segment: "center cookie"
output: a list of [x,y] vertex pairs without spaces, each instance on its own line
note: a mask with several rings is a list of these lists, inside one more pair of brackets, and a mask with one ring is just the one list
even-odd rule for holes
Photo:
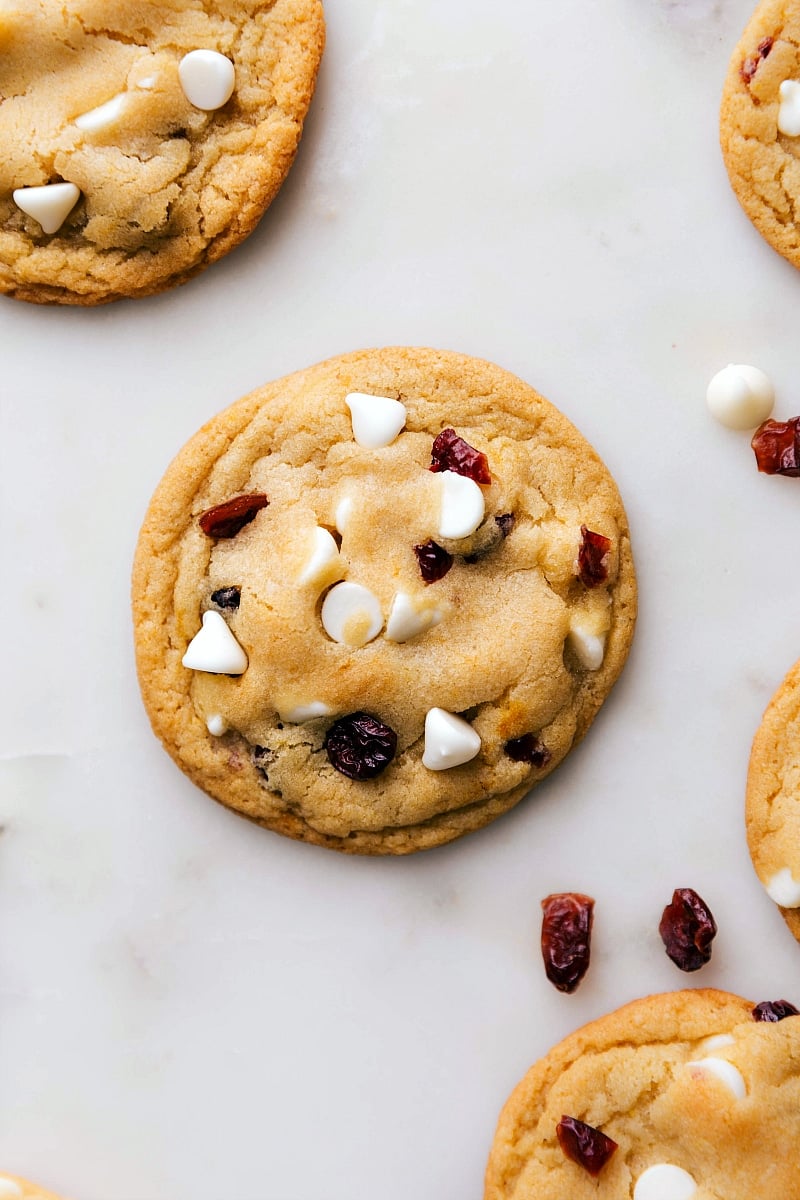
[[230,0],[217,4],[122,0],[13,0],[0,6],[0,291],[26,301],[89,304],[157,292],[182,282],[236,246],[253,228],[277,191],[294,157],[313,90],[325,34],[320,0]]
[[585,732],[623,666],[634,630],[636,591],[626,517],[616,487],[602,462],[569,422],[534,390],[496,366],[456,354],[411,348],[349,354],[279,381],[244,398],[205,426],[175,459],[154,496],[140,538],[134,570],[133,598],[139,678],[153,728],[184,771],[213,797],[277,832],[349,852],[400,854],[441,844],[485,824],[512,806],[557,765]]

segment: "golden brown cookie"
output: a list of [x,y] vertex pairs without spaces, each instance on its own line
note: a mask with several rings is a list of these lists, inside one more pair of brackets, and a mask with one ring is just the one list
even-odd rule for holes
[[746,813],[748,843],[753,863],[759,878],[773,901],[780,906],[782,914],[794,936],[800,941],[800,662],[789,672],[769,704],[753,742],[747,780]]
[[501,1113],[486,1175],[485,1200],[754,1200],[800,1200],[800,1181],[795,1150],[800,1141],[800,1018],[785,1003],[754,1005],[738,997],[718,991],[698,990],[652,996],[635,1002],[580,1029],[550,1051],[520,1082]]
[[732,56],[724,87],[720,123],[722,149],[731,184],[744,210],[767,241],[794,265],[800,268],[800,0],[761,0]]
[[154,496],[140,536],[134,569],[133,600],[139,680],[154,730],[183,770],[213,797],[279,833],[352,853],[400,854],[437,845],[482,826],[512,806],[559,763],[587,729],[623,666],[635,625],[636,589],[626,517],[617,489],[599,458],[564,416],[526,384],[496,366],[455,353],[389,348],[346,355],[271,384],[237,402],[205,426],[176,457]]
[[56,1195],[20,1177],[0,1172],[0,1200],[60,1200]]
[[0,291],[26,301],[88,305],[158,292],[183,282],[232,249],[251,232],[280,187],[297,150],[325,39],[321,0],[218,0],[200,5],[144,0],[12,0],[0,10]]

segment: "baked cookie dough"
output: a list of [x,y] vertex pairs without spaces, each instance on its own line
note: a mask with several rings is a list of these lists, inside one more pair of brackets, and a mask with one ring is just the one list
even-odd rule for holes
[[158,292],[182,283],[233,248],[251,232],[280,187],[297,150],[325,39],[321,0],[70,0],[7,0],[0,13],[0,291],[25,301],[87,305]]
[[520,800],[581,739],[622,668],[634,629],[636,589],[626,517],[616,486],[602,462],[567,419],[530,387],[496,366],[458,354],[416,349],[387,349],[348,354],[273,383],[240,400],[207,424],[180,452],[155,493],[140,536],[132,579],[138,677],[153,728],[180,767],[214,798],[274,831],[352,853],[401,854],[438,845],[485,824]]
[[748,844],[755,869],[770,898],[780,907],[784,918],[794,936],[800,941],[800,661],[789,672],[769,704],[753,741],[747,781],[746,816]]
[[800,0],[764,0],[757,7],[731,60],[723,91],[720,125],[722,151],[733,189],[748,216],[768,242],[795,266],[800,268]]
[[[559,1044],[529,1071],[510,1097],[501,1114],[486,1174],[485,1200],[690,1200],[798,1200],[800,1193],[796,1148],[800,1142],[800,1017],[755,1012],[752,1003],[721,991],[697,990],[650,996],[594,1021]],[[567,1117],[582,1122],[617,1143],[595,1177],[562,1149],[556,1129]]]
[[20,1177],[0,1172],[0,1200],[60,1200],[56,1195]]

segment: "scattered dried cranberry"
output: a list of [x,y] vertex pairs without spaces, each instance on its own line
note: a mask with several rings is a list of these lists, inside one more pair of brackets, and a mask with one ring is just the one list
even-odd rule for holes
[[364,712],[356,712],[335,722],[328,731],[324,743],[331,765],[348,778],[361,781],[371,779],[382,773],[396,755],[397,735],[391,728]]
[[779,474],[792,477],[800,476],[800,416],[784,422],[769,420],[763,422],[755,432],[751,442],[756,458],[759,471],[768,474]]
[[584,1168],[593,1176],[597,1176],[619,1146],[616,1142],[596,1128],[575,1118],[564,1115],[556,1127],[556,1133],[561,1148],[566,1157]]
[[238,609],[240,604],[241,590],[237,587],[232,586],[216,590],[211,595],[211,602],[222,609],[229,609],[234,610]]
[[199,522],[204,533],[213,538],[232,538],[260,512],[270,502],[264,493],[254,493],[247,495],[240,495],[213,507],[200,515]]
[[541,944],[546,976],[560,992],[571,993],[577,989],[589,966],[591,933],[593,918],[594,899],[585,895],[576,893],[551,894],[541,902],[543,917]]
[[518,738],[512,739],[505,743],[505,753],[515,762],[524,762],[538,768],[545,766],[551,760],[551,753],[543,743],[531,732]]
[[774,39],[768,36],[758,43],[757,49],[755,54],[745,58],[740,68],[740,76],[745,84],[749,85],[757,70],[761,62],[769,55],[774,43]]
[[604,584],[608,577],[608,558],[611,545],[610,539],[601,534],[589,530],[586,526],[581,525],[581,545],[578,552],[578,573],[582,583],[589,589]]
[[752,1015],[755,1021],[775,1023],[794,1015],[800,1015],[800,1011],[788,1001],[783,1000],[760,1002],[752,1009]]
[[507,513],[495,516],[495,521],[499,528],[503,538],[508,537],[512,530],[515,524],[515,517],[513,513]]
[[699,969],[711,959],[711,943],[717,932],[717,927],[710,909],[695,890],[688,888],[674,890],[671,902],[664,910],[659,926],[659,931],[668,956],[681,970],[692,972]]
[[429,539],[426,543],[414,546],[414,552],[417,558],[421,575],[425,583],[433,583],[443,578],[453,566],[454,557],[434,541]]
[[434,472],[449,471],[468,477],[480,484],[491,484],[491,478],[486,455],[472,447],[451,428],[447,428],[440,433],[433,442],[430,470]]

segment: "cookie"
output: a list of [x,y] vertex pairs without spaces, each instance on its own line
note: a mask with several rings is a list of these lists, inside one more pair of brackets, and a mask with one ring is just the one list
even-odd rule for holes
[[526,1074],[502,1110],[488,1165],[484,1200],[616,1200],[705,1200],[723,1196],[727,1200],[799,1200],[800,1180],[794,1150],[800,1139],[800,1019],[786,1002],[758,1006],[732,995],[710,989],[650,996],[592,1022],[560,1043]]
[[214,798],[279,833],[348,852],[400,854],[438,845],[485,824],[512,806],[557,765],[585,732],[623,666],[635,623],[636,589],[626,517],[616,486],[601,461],[566,418],[529,386],[496,366],[457,354],[415,349],[387,349],[348,354],[259,389],[210,421],[176,457],[153,498],[138,544],[132,585],[137,661],[143,697],[155,731],[182,769]]
[[145,296],[182,283],[239,244],[254,228],[285,178],[297,149],[325,38],[321,0],[224,0],[202,5],[149,0],[10,0],[0,13],[0,292],[31,302],[94,305],[124,297]]
[[800,267],[800,102],[800,0],[764,0],[758,6],[734,52],[724,85],[720,121],[721,147],[731,183],[744,210],[766,240],[795,266]]
[[0,1200],[60,1200],[55,1194],[45,1190],[30,1182],[17,1176],[1,1173],[0,1178]]
[[753,742],[747,779],[746,814],[748,844],[756,872],[770,897],[780,908],[784,918],[794,936],[800,941],[800,661],[787,674],[768,706]]

